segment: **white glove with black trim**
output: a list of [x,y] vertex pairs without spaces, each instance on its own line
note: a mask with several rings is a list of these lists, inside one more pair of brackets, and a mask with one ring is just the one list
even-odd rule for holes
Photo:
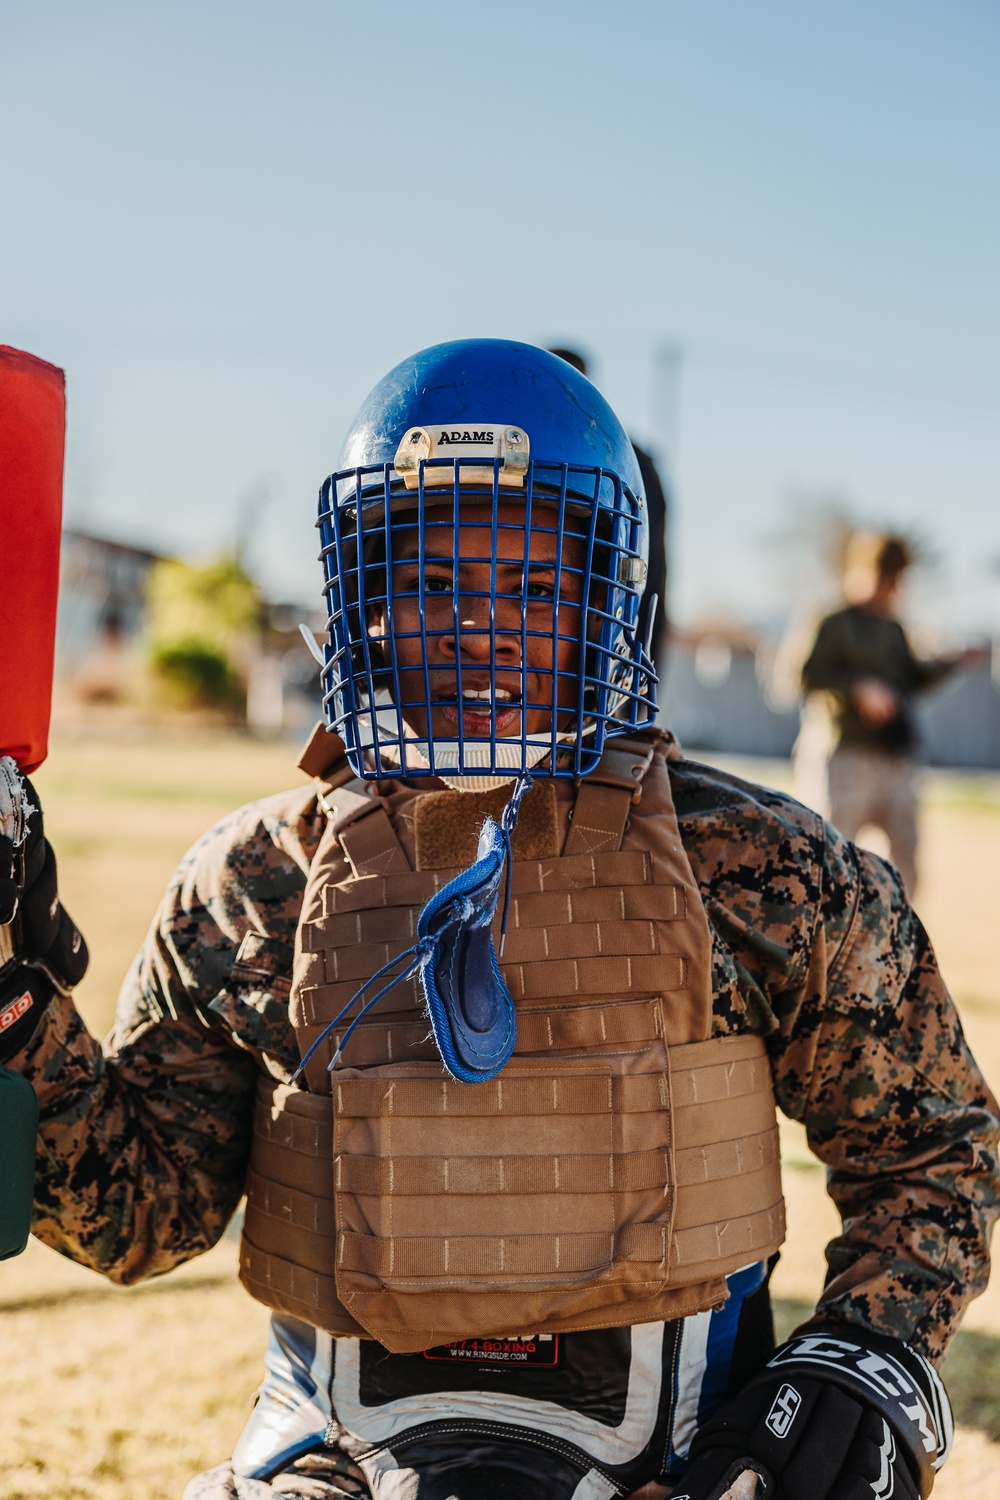
[[739,1474],[751,1469],[759,1475],[758,1500],[921,1500],[930,1494],[935,1472],[945,1460],[952,1441],[952,1417],[947,1395],[932,1365],[901,1342],[845,1326],[828,1333],[799,1336],[778,1349],[768,1365],[724,1409],[701,1427],[692,1444],[688,1469],[675,1490],[673,1500],[721,1500]]

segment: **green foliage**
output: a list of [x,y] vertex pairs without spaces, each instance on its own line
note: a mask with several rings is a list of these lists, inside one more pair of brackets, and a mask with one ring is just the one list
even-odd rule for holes
[[241,698],[242,684],[226,656],[195,638],[170,644],[154,645],[150,653],[150,664],[156,677],[166,690],[166,696],[181,707],[191,706],[237,708]]
[[162,560],[152,569],[149,581],[150,633],[155,642],[186,639],[198,640],[226,651],[259,635],[262,621],[261,601],[255,584],[233,556],[223,556],[205,564],[196,565],[174,560]]
[[254,583],[234,557],[224,556],[198,566],[175,560],[162,560],[150,572],[148,597],[149,607],[148,641],[150,665],[159,688],[173,706],[213,708],[236,712],[242,703],[245,686],[245,662],[250,651],[262,636],[263,625],[262,601]]

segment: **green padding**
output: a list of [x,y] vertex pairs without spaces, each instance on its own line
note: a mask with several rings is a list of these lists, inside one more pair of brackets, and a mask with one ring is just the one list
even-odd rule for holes
[[32,1215],[38,1105],[32,1086],[20,1076],[0,1067],[0,1260],[20,1254],[25,1248],[30,1230]]

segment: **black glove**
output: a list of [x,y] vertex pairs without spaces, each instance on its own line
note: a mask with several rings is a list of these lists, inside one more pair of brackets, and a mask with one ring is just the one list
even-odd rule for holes
[[28,1042],[54,993],[67,994],[85,975],[89,956],[83,937],[58,900],[56,862],[53,850],[45,837],[40,803],[32,784],[6,759],[1,761],[0,836],[0,1062],[11,1057]]
[[950,1404],[933,1366],[901,1342],[843,1326],[828,1334],[799,1336],[778,1349],[768,1365],[723,1410],[700,1428],[692,1444],[688,1469],[676,1488],[674,1500],[719,1500],[740,1473],[749,1468],[760,1474],[759,1500],[916,1500],[930,1493],[935,1471],[946,1458],[952,1431]]

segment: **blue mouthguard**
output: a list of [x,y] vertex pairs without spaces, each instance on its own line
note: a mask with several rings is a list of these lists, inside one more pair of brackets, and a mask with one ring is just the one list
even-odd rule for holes
[[292,1078],[295,1082],[316,1050],[376,980],[404,964],[362,1007],[349,1025],[328,1067],[335,1068],[353,1031],[367,1012],[388,992],[413,974],[418,975],[434,1039],[446,1070],[455,1080],[471,1083],[485,1082],[499,1074],[512,1054],[516,1039],[516,1012],[497,960],[492,933],[505,867],[506,877],[500,952],[506,930],[512,871],[511,839],[523,795],[533,783],[529,775],[520,776],[499,823],[488,817],[480,834],[476,860],[427,901],[417,920],[417,943],[378,970],[358,991],[310,1047]]

